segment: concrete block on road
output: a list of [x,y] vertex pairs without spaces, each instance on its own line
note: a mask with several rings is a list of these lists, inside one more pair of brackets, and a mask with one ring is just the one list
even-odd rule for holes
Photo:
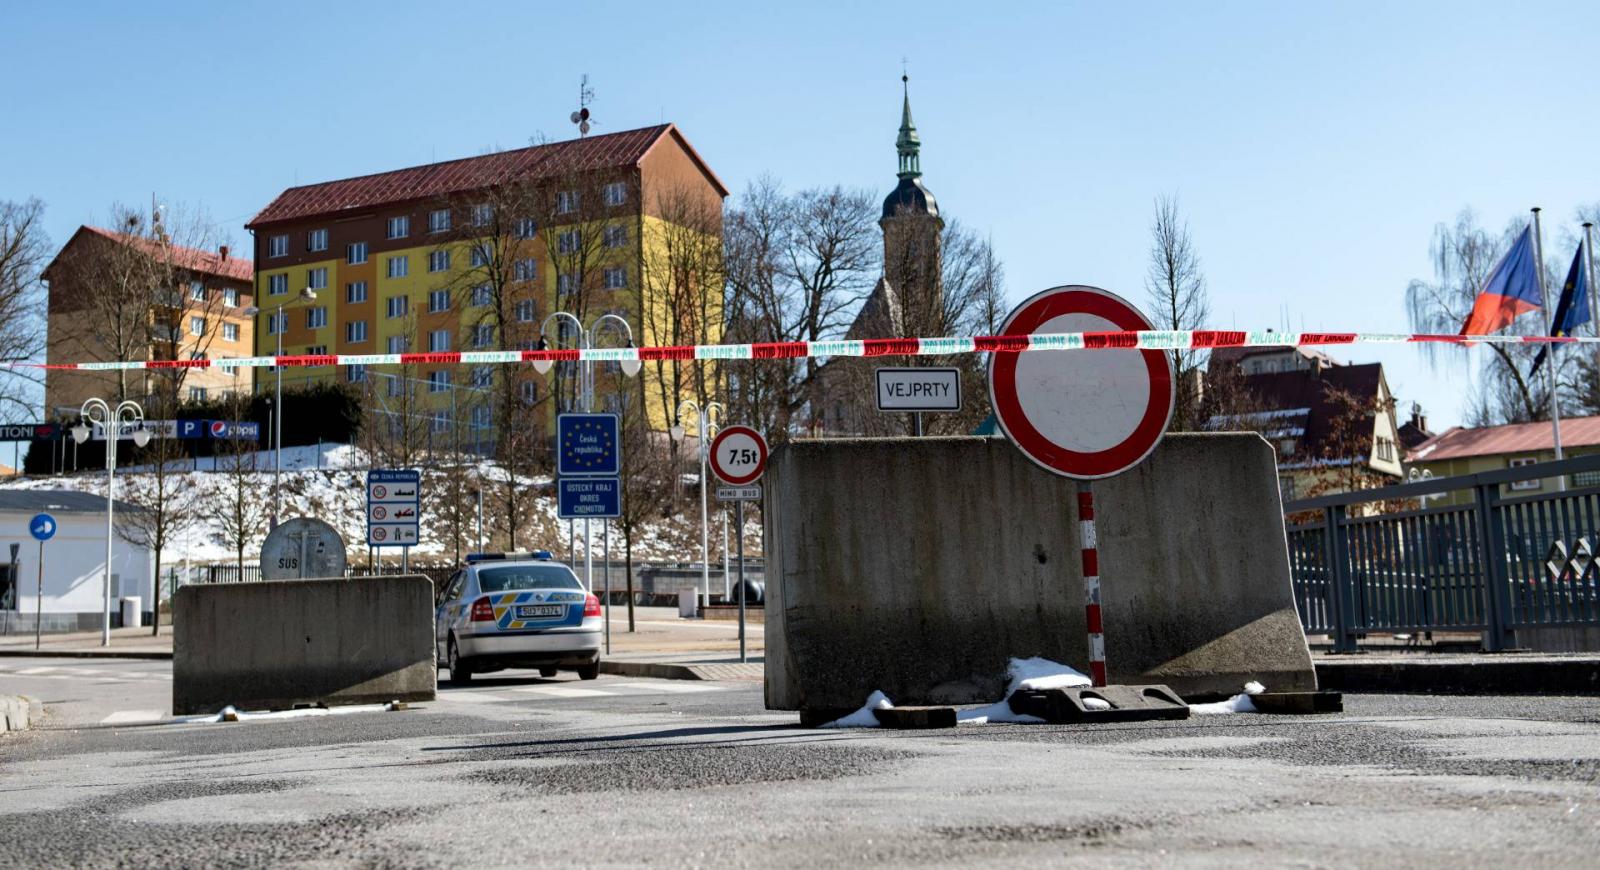
[[[856,709],[874,689],[910,705],[988,703],[1004,695],[1009,658],[1040,656],[1088,671],[1075,483],[1040,470],[1002,438],[800,440],[775,449],[768,468],[764,516],[767,538],[766,699],[769,709]],[[1169,435],[1147,461],[1131,472],[1094,484],[1107,656],[1112,683],[1166,684],[1181,695],[1236,692],[1251,679],[1275,691],[1313,691],[1318,686],[1293,599],[1273,448],[1254,433]]]
[[26,696],[14,695],[0,695],[0,732],[28,730],[42,719],[42,705],[40,701]]
[[178,715],[212,713],[230,705],[243,709],[288,709],[297,704],[352,704],[434,700],[437,675],[433,628],[433,585],[426,576],[410,575],[363,578],[182,586],[174,598],[173,712]]

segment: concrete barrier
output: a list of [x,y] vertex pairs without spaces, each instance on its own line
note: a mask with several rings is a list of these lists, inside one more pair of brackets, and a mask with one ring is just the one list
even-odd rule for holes
[[437,674],[433,630],[433,585],[425,576],[411,575],[340,579],[181,586],[174,598],[173,713],[180,714],[212,713],[229,704],[244,709],[286,709],[298,704],[344,704],[434,700]]
[[[899,705],[987,703],[1002,697],[1008,658],[1040,655],[1088,671],[1075,483],[1040,470],[1002,438],[924,438],[800,441],[775,449],[766,478],[767,589],[765,669],[767,706],[772,709],[843,710],[858,708],[872,690],[882,689]],[[1094,484],[1108,664],[1111,682],[1167,685],[1182,694],[1232,693],[1253,678],[1275,691],[1315,690],[1314,671],[1292,596],[1273,448],[1254,434],[1171,435],[1138,470]]]
[[14,695],[0,695],[0,732],[27,730],[42,719],[42,705],[40,701],[26,696]]

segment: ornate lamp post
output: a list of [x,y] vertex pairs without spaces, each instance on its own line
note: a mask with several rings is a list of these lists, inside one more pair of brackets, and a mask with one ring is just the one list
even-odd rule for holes
[[703,604],[708,606],[710,590],[709,581],[708,514],[707,497],[707,471],[709,439],[714,438],[726,410],[724,406],[714,401],[707,403],[703,409],[692,399],[685,399],[677,409],[678,421],[670,430],[674,440],[681,440],[684,435],[683,419],[686,411],[693,413],[696,420],[700,466],[699,473],[701,511]]
[[141,448],[149,442],[152,433],[142,427],[144,412],[139,404],[130,400],[121,401],[114,409],[104,400],[90,397],[80,409],[81,423],[71,429],[75,443],[82,444],[89,439],[94,424],[102,425],[106,434],[106,465],[108,478],[106,509],[106,551],[103,586],[102,646],[110,646],[111,577],[113,552],[114,496],[114,475],[117,462],[117,448],[123,424],[142,424],[133,434],[134,443]]

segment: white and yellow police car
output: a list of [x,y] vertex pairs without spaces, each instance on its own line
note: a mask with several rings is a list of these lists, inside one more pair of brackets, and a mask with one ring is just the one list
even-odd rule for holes
[[473,674],[512,668],[537,669],[543,677],[554,677],[559,669],[574,670],[583,680],[594,680],[599,674],[603,630],[602,613],[597,597],[587,592],[574,573],[545,550],[521,553],[485,553],[468,555],[465,566],[447,579],[436,610],[436,643],[439,666],[448,668],[450,681],[459,684],[468,682]]

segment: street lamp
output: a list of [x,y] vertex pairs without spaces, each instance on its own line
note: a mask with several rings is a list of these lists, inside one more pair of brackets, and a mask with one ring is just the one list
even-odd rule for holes
[[[604,314],[594,319],[586,329],[577,316],[565,311],[552,312],[540,325],[539,350],[546,350],[550,347],[545,335],[551,321],[570,322],[575,328],[574,340],[580,351],[594,348],[596,338],[608,327],[621,333],[627,348],[633,348],[631,327],[622,316],[614,314]],[[581,411],[587,413],[593,411],[594,381],[591,360],[584,360],[579,370],[579,402]],[[592,551],[589,521],[585,518],[585,583],[592,592]],[[620,360],[621,371],[628,377],[637,376],[642,365],[636,358]],[[553,360],[541,359],[532,362],[536,372],[542,376],[547,375],[553,366]],[[610,520],[606,520],[608,534]],[[609,629],[609,616],[606,623]]]
[[[274,454],[273,496],[269,521],[269,531],[278,525],[281,508],[281,426],[283,414],[282,395],[282,365],[274,365],[275,375],[275,388],[272,419]],[[283,335],[288,324],[283,315],[283,308],[294,301],[314,301],[317,295],[315,290],[307,287],[301,290],[295,299],[286,299],[273,307],[272,321],[276,338],[276,357],[283,356]],[[249,317],[258,314],[263,309],[252,307],[243,312]]]
[[708,606],[710,593],[709,572],[707,483],[708,439],[714,437],[719,423],[726,411],[724,406],[714,401],[708,402],[703,409],[692,399],[685,399],[677,409],[678,422],[669,429],[674,440],[681,440],[686,432],[681,422],[686,410],[693,412],[697,422],[699,457],[700,461],[699,478],[701,510],[702,552],[702,578],[704,590],[704,604]]
[[141,425],[132,435],[135,445],[142,448],[150,441],[151,433],[143,428],[144,414],[140,404],[130,400],[123,400],[114,409],[104,400],[90,397],[80,408],[81,423],[71,429],[74,441],[81,445],[89,439],[94,424],[102,425],[106,433],[106,465],[108,477],[106,509],[106,557],[103,586],[103,607],[102,646],[110,646],[111,575],[113,552],[114,476],[117,460],[117,448],[123,424],[137,423]]

